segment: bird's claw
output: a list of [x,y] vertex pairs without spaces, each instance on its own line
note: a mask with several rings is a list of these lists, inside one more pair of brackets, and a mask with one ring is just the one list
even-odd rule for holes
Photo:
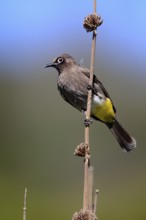
[[97,92],[93,86],[89,85],[87,86],[87,90],[92,90],[92,93],[98,96]]
[[94,91],[94,88],[90,85],[88,85],[87,88],[87,90],[91,90]]
[[93,121],[92,119],[85,119],[84,122],[85,127],[89,127],[90,125],[91,123],[92,125]]

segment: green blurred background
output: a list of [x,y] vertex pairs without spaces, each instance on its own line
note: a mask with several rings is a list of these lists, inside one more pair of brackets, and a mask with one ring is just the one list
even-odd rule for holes
[[[82,207],[83,181],[83,159],[73,156],[74,148],[84,140],[83,115],[63,101],[56,89],[57,72],[52,69],[44,69],[45,65],[62,52],[67,52],[76,58],[78,62],[83,58],[85,66],[89,67],[90,63],[91,34],[87,34],[82,27],[83,18],[92,12],[92,1],[46,1],[15,1],[1,1],[1,29],[0,44],[1,48],[0,59],[0,138],[0,219],[22,219],[23,198],[25,186],[28,188],[27,210],[27,219],[70,219],[75,211],[79,211]],[[94,122],[91,128],[90,137],[92,157],[91,161],[94,168],[94,189],[98,188],[100,191],[98,201],[98,213],[99,219],[124,220],[122,219],[146,220],[146,194],[145,190],[146,182],[146,173],[145,168],[146,164],[145,153],[146,155],[145,140],[146,104],[145,100],[146,92],[146,45],[145,41],[146,33],[145,27],[146,17],[144,9],[146,5],[145,1],[134,2],[130,1],[105,1],[98,2],[98,10],[104,20],[104,24],[99,28],[97,40],[96,61],[96,74],[110,93],[117,109],[119,117],[125,127],[137,139],[137,148],[128,154],[122,152],[116,141],[108,130],[103,124]]]

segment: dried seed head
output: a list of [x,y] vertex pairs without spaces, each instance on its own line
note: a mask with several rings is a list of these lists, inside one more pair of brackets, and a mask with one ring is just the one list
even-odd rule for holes
[[[75,150],[74,155],[82,157],[85,157],[85,155],[88,149],[88,145],[85,143],[81,143],[80,146],[79,144]],[[89,153],[89,152],[88,151],[88,153]]]
[[85,31],[90,32],[96,30],[98,26],[99,26],[103,23],[103,19],[102,21],[101,16],[95,14],[91,14],[87,16],[87,18],[86,16],[84,20],[83,27],[87,30]]
[[82,210],[82,209],[78,212],[74,213],[73,218],[72,216],[72,220],[84,220],[93,219],[97,219],[93,212],[89,210]]

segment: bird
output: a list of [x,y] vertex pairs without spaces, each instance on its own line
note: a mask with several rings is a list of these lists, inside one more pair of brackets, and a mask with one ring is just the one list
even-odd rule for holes
[[50,63],[45,66],[45,68],[54,67],[58,71],[57,86],[60,93],[64,100],[70,104],[75,108],[80,111],[86,113],[87,108],[87,104],[88,90],[92,89],[91,113],[91,118],[97,121],[104,123],[110,130],[118,142],[120,146],[124,151],[128,152],[132,150],[132,149],[136,147],[136,140],[131,136],[128,133],[121,124],[121,123],[117,117],[117,112],[112,100],[109,95],[107,91],[101,82],[94,73],[93,78],[93,85],[89,87],[90,70],[82,65],[78,64],[72,56],[66,53],[64,53],[56,58]]

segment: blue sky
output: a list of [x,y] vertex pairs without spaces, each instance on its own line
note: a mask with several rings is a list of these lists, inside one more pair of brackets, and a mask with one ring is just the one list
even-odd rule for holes
[[[1,30],[0,41],[1,54],[0,54],[2,65],[13,70],[20,73],[20,69],[23,69],[23,74],[26,73],[25,69],[34,72],[38,67],[38,69],[49,60],[63,52],[68,52],[74,55],[77,55],[77,59],[84,58],[85,53],[90,53],[91,35],[85,33],[85,31],[82,27],[82,23],[85,16],[92,12],[93,1],[89,0],[83,1],[70,1],[64,0],[60,1],[56,0],[51,1],[41,0],[35,1],[7,0],[1,2],[0,25]],[[132,64],[142,68],[142,72],[145,68],[146,49],[146,15],[145,11],[146,7],[146,0],[137,1],[115,0],[111,1],[103,0],[101,1],[97,0],[97,10],[104,20],[104,24],[99,29],[98,33],[97,46],[103,55],[103,57],[107,56],[113,64],[117,60],[125,59],[130,65]]]

